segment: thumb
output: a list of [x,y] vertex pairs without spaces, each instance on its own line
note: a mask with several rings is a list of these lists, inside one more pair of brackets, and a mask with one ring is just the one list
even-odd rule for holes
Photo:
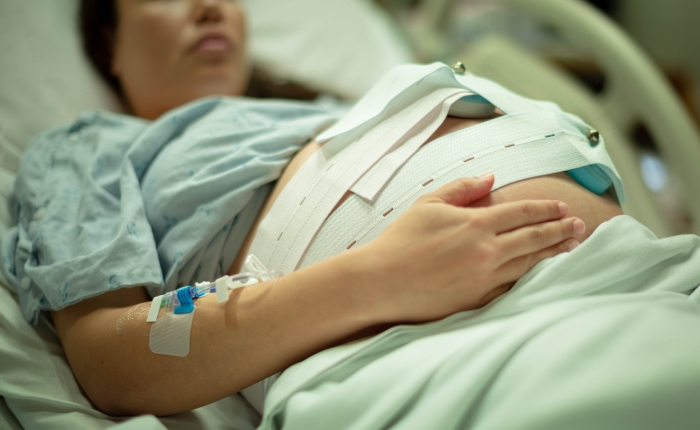
[[478,177],[468,178],[461,178],[448,183],[429,194],[428,196],[439,199],[445,203],[455,206],[463,207],[489,194],[494,182],[494,175],[491,173],[487,173]]

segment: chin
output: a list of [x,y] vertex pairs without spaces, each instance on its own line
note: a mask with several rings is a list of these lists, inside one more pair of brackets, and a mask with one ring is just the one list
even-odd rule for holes
[[233,67],[229,64],[224,66],[210,67],[204,68],[198,72],[196,77],[187,80],[183,86],[191,86],[192,92],[197,94],[199,98],[214,95],[240,96],[244,94],[248,83],[250,73],[246,68],[237,73],[232,73]]
[[227,79],[206,79],[193,86],[190,81],[188,85],[192,86],[190,91],[187,92],[191,95],[190,99],[196,99],[211,96],[223,95],[226,96],[241,96],[245,93],[246,83],[241,80]]

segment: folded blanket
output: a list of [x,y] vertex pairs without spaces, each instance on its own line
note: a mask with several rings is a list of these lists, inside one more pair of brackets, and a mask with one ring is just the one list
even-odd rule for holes
[[658,240],[650,231],[630,217],[619,216],[604,224],[575,251],[544,261],[521,279],[509,292],[483,308],[453,315],[435,323],[395,327],[377,336],[321,352],[287,369],[271,388],[266,401],[262,429],[462,429],[688,428],[693,426],[700,389],[700,313],[700,293],[694,292],[700,283],[700,236],[687,235]]

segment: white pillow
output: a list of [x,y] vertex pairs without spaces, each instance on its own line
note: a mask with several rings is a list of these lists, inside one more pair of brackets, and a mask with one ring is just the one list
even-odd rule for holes
[[[82,111],[97,108],[118,110],[118,104],[106,85],[92,68],[82,51],[77,17],[79,1],[75,0],[0,1],[0,149],[0,167],[16,172],[21,154],[32,136],[49,128],[70,122]],[[295,80],[322,91],[328,91],[356,100],[385,72],[394,66],[411,60],[409,49],[385,13],[368,0],[247,0],[251,57],[279,78]]]
[[[0,1],[0,235],[12,224],[7,203],[23,151],[32,136],[47,129],[72,121],[78,113],[90,109],[102,108],[115,110],[118,106],[114,97],[90,66],[82,53],[76,17],[78,4],[76,0],[33,0],[29,1]],[[5,281],[0,274],[0,282]]]
[[2,167],[16,171],[17,166],[6,160],[20,154],[32,136],[48,128],[71,122],[79,112],[94,108],[116,109],[117,105],[112,95],[90,66],[82,52],[77,24],[77,0],[32,0],[28,1],[0,1],[0,106],[0,140]]
[[397,65],[414,61],[408,44],[388,14],[370,0],[247,0],[249,38],[251,57],[267,71],[278,77],[290,79],[321,91],[328,91],[351,100],[359,99],[384,73]]

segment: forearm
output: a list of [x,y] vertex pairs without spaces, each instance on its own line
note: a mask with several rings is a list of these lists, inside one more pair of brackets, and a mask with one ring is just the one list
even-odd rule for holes
[[164,415],[192,409],[212,402],[234,393],[362,330],[379,322],[377,303],[371,296],[365,278],[357,269],[357,253],[347,253],[279,279],[233,291],[228,302],[218,304],[213,295],[198,299],[190,339],[190,352],[185,358],[154,354],[149,348],[147,336],[123,336],[116,331],[116,321],[129,307],[99,307],[93,310],[89,300],[74,306],[75,322],[63,330],[59,330],[72,367],[81,385],[95,404],[105,412],[115,415],[146,413]]

